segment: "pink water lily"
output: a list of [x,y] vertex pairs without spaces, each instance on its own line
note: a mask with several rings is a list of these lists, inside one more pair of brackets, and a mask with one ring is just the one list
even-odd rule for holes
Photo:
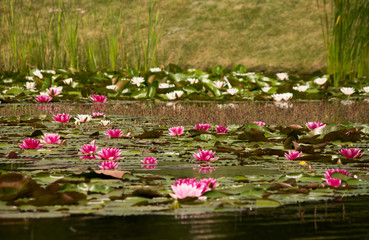
[[285,157],[290,160],[293,160],[302,156],[302,152],[298,151],[288,151],[288,153],[285,153]]
[[47,144],[59,144],[60,142],[60,138],[59,134],[55,134],[51,133],[52,134],[44,134],[44,136],[42,136],[42,140]]
[[92,116],[95,117],[104,117],[105,119],[105,114],[100,112],[93,112]]
[[47,94],[51,97],[59,97],[63,87],[59,86],[61,87],[53,87],[46,89]]
[[261,126],[265,126],[265,122],[259,121],[255,121],[252,123],[257,124]]
[[170,194],[173,198],[178,199],[183,199],[187,197],[195,197],[200,198],[203,193],[209,191],[213,188],[217,187],[216,179],[210,178],[206,179],[202,179],[199,181],[196,180],[196,178],[189,178],[185,179],[177,179],[176,182],[171,187],[174,193],[175,194]]
[[44,145],[40,143],[40,140],[36,139],[29,138],[25,138],[22,142],[22,144],[20,143],[19,142],[19,146],[24,149],[38,149],[42,147]]
[[103,95],[99,95],[95,94],[96,95],[92,95],[90,98],[93,102],[104,103],[107,101],[107,97]]
[[338,152],[347,158],[349,159],[353,159],[361,157],[364,153],[365,152],[361,152],[362,150],[358,148],[354,148],[346,149],[348,148],[343,148]]
[[337,178],[333,178],[331,177],[333,173],[338,172],[343,174],[347,176],[351,175],[349,174],[351,173],[344,169],[328,169],[325,173],[325,179],[324,179],[327,185],[330,186],[335,187],[339,187],[341,185],[342,181],[341,179]]
[[200,150],[200,148],[198,153],[193,153],[193,155],[197,160],[202,161],[214,161],[218,159],[219,158],[214,158],[214,156],[216,152],[214,152],[211,150]]
[[80,158],[87,160],[90,159],[96,159],[96,156],[94,154],[96,153],[97,149],[96,141],[94,140],[89,144],[85,144],[82,146],[81,147],[80,151],[83,155]]
[[196,126],[195,124],[195,129],[199,131],[204,131],[204,132],[208,130],[209,128],[210,130],[211,125],[207,124],[197,124]]
[[218,126],[216,126],[216,132],[219,134],[225,134],[228,130],[228,128],[222,125]]
[[63,123],[68,122],[71,118],[73,116],[68,115],[70,114],[66,114],[62,113],[64,114],[57,114],[53,116],[53,119],[57,122]]
[[116,161],[104,161],[99,164],[99,168],[103,170],[110,170],[117,169],[118,167],[118,162]]
[[327,125],[321,122],[308,122],[305,124],[308,129],[311,130],[315,129],[316,128],[325,126]]
[[98,156],[100,159],[111,160],[117,160],[122,159],[121,155],[122,153],[120,149],[116,148],[102,148],[98,153],[97,151]]
[[169,128],[170,135],[173,136],[179,136],[184,134],[184,127],[182,126],[177,126],[179,127],[175,127]]
[[104,135],[108,138],[119,138],[123,136],[123,133],[121,129],[110,129],[106,131],[105,131]]
[[45,95],[39,95],[35,97],[36,101],[38,102],[42,102],[46,103],[51,101],[52,99],[52,97]]
[[142,159],[141,162],[143,164],[155,164],[157,163],[157,159],[154,157],[145,157],[143,161]]

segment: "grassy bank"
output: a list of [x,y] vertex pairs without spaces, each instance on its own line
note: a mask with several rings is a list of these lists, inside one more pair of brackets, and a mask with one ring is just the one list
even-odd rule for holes
[[[45,68],[68,67],[113,69],[123,67],[136,67],[138,58],[142,60],[148,45],[148,41],[160,40],[157,51],[157,66],[173,63],[179,65],[205,69],[214,65],[233,66],[240,63],[252,70],[277,71],[285,70],[311,73],[325,68],[324,45],[317,6],[314,0],[303,1],[283,0],[279,1],[257,0],[244,1],[240,0],[222,1],[212,0],[191,1],[181,0],[162,0],[157,3],[151,17],[151,24],[148,19],[150,0],[134,1],[94,1],[80,0],[50,1],[42,0],[38,1],[16,0],[10,7],[9,0],[4,0],[1,5],[1,63],[2,69],[18,68],[22,63],[27,67],[41,67]],[[155,35],[148,35],[148,29],[154,30]],[[18,59],[11,59],[15,54]],[[159,22],[154,26],[157,17]],[[139,48],[144,52],[138,53]]]

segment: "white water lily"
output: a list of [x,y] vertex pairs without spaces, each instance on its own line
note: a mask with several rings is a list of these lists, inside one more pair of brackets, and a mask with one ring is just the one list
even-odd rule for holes
[[150,68],[150,72],[154,72],[152,73],[157,72],[161,72],[161,68]]
[[106,88],[111,90],[116,91],[118,90],[118,86],[114,85],[110,85],[106,86]]
[[73,81],[73,79],[71,78],[67,78],[69,79],[65,79],[64,78],[63,83],[67,85],[71,85]]
[[319,85],[321,85],[325,84],[328,79],[327,77],[323,77],[319,78],[317,78],[314,80],[314,84],[315,83]]
[[184,92],[185,91],[178,90],[173,92],[177,95],[178,99],[179,98],[183,96]]
[[217,89],[220,89],[225,86],[226,83],[223,81],[214,81],[213,84]]
[[170,100],[175,100],[177,97],[175,92],[168,92],[170,93],[166,93],[167,98]]
[[369,86],[365,86],[367,87],[363,87],[363,89],[362,89],[365,93],[369,93]]
[[33,81],[35,79],[31,76],[26,76],[25,79],[29,81]]
[[289,78],[288,74],[286,73],[277,73],[276,75],[278,79],[283,80],[288,80]]
[[352,87],[342,87],[340,90],[342,93],[348,96],[352,95],[355,91],[356,90]]
[[194,84],[198,83],[198,79],[194,78],[188,78],[187,81],[189,81],[191,85]]
[[159,84],[158,88],[161,89],[163,89],[175,87],[175,85],[174,84],[164,83],[159,83]]
[[238,89],[234,88],[229,88],[231,89],[227,89],[227,92],[232,95],[234,95],[238,93],[240,91]]
[[88,115],[86,115],[80,114],[82,115],[77,115],[77,117],[75,117],[75,119],[76,125],[80,123],[84,123],[89,122],[92,118],[92,116],[87,114]]
[[262,87],[261,90],[266,93],[270,91],[269,90],[273,87]]
[[106,126],[110,125],[111,123],[111,121],[107,120],[101,120],[100,124],[105,127]]
[[35,70],[33,73],[33,75],[41,79],[43,78],[43,76],[40,70]]
[[133,77],[131,80],[131,84],[137,85],[137,87],[140,86],[141,83],[145,82],[145,79],[142,77]]
[[57,73],[53,70],[40,70],[41,73],[46,73],[55,75]]
[[3,82],[6,83],[12,83],[14,81],[11,79],[4,79]]
[[282,100],[286,101],[290,100],[293,96],[293,94],[291,93],[285,93],[281,94],[273,94],[272,96],[274,100],[274,101],[278,102]]
[[34,82],[26,82],[25,86],[26,88],[26,89],[30,90],[34,90],[36,85],[36,83]]
[[306,86],[301,85],[297,85],[299,86],[294,86],[293,89],[300,92],[305,92],[309,87],[305,85]]

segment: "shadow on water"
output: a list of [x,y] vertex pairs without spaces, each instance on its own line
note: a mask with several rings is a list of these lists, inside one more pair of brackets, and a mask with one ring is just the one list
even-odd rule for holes
[[113,239],[369,239],[369,196],[363,197],[350,198],[327,202],[308,203],[301,205],[291,205],[274,209],[249,209],[237,212],[209,213],[210,214],[169,216],[161,215],[149,215],[118,217],[76,216],[65,218],[37,219],[0,219],[0,231],[1,239],[35,239],[39,240],[54,239],[76,239],[81,240],[102,239],[106,240]]

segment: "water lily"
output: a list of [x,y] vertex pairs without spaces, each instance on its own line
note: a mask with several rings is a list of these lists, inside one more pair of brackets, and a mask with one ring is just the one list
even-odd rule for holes
[[364,153],[361,149],[357,148],[353,148],[347,149],[348,148],[343,148],[338,152],[347,158],[350,159],[354,159],[358,157],[358,158],[361,157]]
[[144,81],[146,80],[142,77],[133,77],[130,82],[132,83],[130,84],[137,85],[138,88],[141,84],[142,83],[146,82]]
[[316,129],[316,128],[325,126],[327,125],[321,122],[308,122],[305,124],[308,129],[311,130]]
[[61,87],[53,87],[46,89],[47,94],[51,97],[57,97],[61,96],[60,94],[63,88],[64,87],[59,86]]
[[109,120],[102,120],[101,119],[100,124],[105,127],[110,125],[111,123],[111,121]]
[[290,100],[293,96],[293,94],[291,93],[285,93],[281,94],[272,94],[273,99],[278,102],[282,100],[286,101]]
[[229,88],[231,89],[227,89],[227,91],[230,95],[234,95],[238,93],[240,91],[236,88]]
[[338,172],[343,174],[347,176],[351,175],[349,174],[351,173],[346,171],[348,170],[340,169],[328,169],[325,173],[325,180],[327,185],[330,186],[334,187],[338,187],[340,186],[342,182],[341,179],[337,178],[332,178],[331,176],[334,172]]
[[342,87],[340,90],[342,93],[348,96],[352,95],[355,91],[356,90],[352,87]]
[[84,155],[79,158],[86,159],[94,159],[97,157],[94,154],[96,153],[97,149],[96,141],[94,140],[89,144],[85,144],[82,146],[81,147],[80,152]]
[[104,161],[99,164],[99,168],[103,170],[110,170],[117,169],[118,167],[118,162],[116,161]]
[[199,131],[204,131],[204,132],[208,130],[211,126],[210,124],[197,124],[196,126],[195,124],[195,129]]
[[328,79],[327,77],[323,77],[319,78],[317,78],[314,80],[314,84],[315,83],[319,85],[322,85],[326,83]]
[[169,193],[173,198],[178,199],[183,199],[187,197],[196,197],[200,199],[206,199],[204,198],[200,198],[203,193],[209,191],[214,188],[217,187],[216,179],[210,178],[206,179],[202,179],[199,181],[196,180],[196,178],[189,178],[185,179],[177,179],[175,183],[171,185],[172,191],[173,189],[174,194]]
[[34,82],[26,82],[25,87],[26,85],[26,89],[30,90],[34,90],[36,86],[36,83]]
[[273,87],[262,87],[261,90],[266,93],[270,91],[269,90]]
[[191,85],[194,84],[198,83],[198,79],[194,78],[188,78],[187,81],[190,82]]
[[288,151],[288,153],[285,153],[285,157],[290,160],[293,160],[302,156],[302,152],[298,151]]
[[36,101],[39,102],[46,102],[44,103],[49,102],[52,100],[52,97],[44,95],[39,95],[35,97]]
[[75,120],[76,124],[89,122],[92,118],[92,116],[87,114],[79,114],[79,116],[78,114],[76,118],[75,116]]
[[97,154],[100,159],[111,160],[117,160],[122,159],[121,155],[122,153],[120,149],[116,148],[102,148]]
[[107,138],[118,138],[123,136],[123,133],[121,129],[108,129],[110,130],[106,130],[104,134]]
[[265,122],[259,121],[255,121],[252,123],[257,124],[261,126],[265,126]]
[[71,85],[73,83],[73,79],[71,78],[67,78],[69,79],[65,79],[63,80],[64,84],[69,85]]
[[184,127],[182,126],[177,126],[179,127],[175,127],[169,128],[170,135],[173,136],[179,136],[184,134]]
[[105,119],[105,114],[100,112],[93,112],[92,116],[95,117],[104,117]]
[[297,85],[299,86],[294,86],[293,89],[300,92],[305,92],[309,87],[310,86]]
[[110,90],[117,91],[118,90],[118,86],[116,85],[109,85],[105,87]]
[[43,77],[43,76],[40,70],[36,69],[38,70],[33,71],[33,75],[39,78],[40,79],[44,78]]
[[159,84],[158,88],[161,89],[163,89],[175,87],[175,85],[174,84],[164,83],[159,83]]
[[369,93],[369,86],[365,86],[367,87],[363,87],[363,89],[362,89],[365,93]]
[[223,88],[226,84],[224,81],[213,81],[213,85],[218,89],[219,89]]
[[44,134],[42,137],[43,142],[47,144],[59,144],[60,142],[60,138],[59,134],[55,134],[51,133],[52,134]]
[[278,79],[283,80],[288,80],[289,78],[288,74],[286,73],[277,73],[276,75]]
[[36,139],[29,138],[25,138],[22,142],[22,144],[19,143],[19,146],[24,149],[38,149],[42,147],[44,145],[40,143],[40,140]]
[[214,156],[216,152],[214,152],[211,150],[201,150],[199,149],[198,153],[193,153],[193,156],[199,161],[207,161],[205,162],[214,161],[218,159],[219,158],[214,158]]
[[64,114],[57,114],[53,116],[53,119],[57,122],[63,123],[68,122],[71,118],[73,116],[68,115],[70,114],[66,114],[62,113]]
[[228,130],[228,128],[222,125],[218,126],[216,126],[216,132],[219,134],[225,134]]
[[154,157],[145,157],[144,160],[141,160],[142,164],[157,164],[157,159]]
[[103,95],[99,95],[95,94],[90,97],[90,98],[93,102],[104,103],[107,101],[107,97]]
[[150,68],[150,72],[154,72],[153,73],[157,72],[161,72],[162,71],[161,68],[155,67],[157,68]]

